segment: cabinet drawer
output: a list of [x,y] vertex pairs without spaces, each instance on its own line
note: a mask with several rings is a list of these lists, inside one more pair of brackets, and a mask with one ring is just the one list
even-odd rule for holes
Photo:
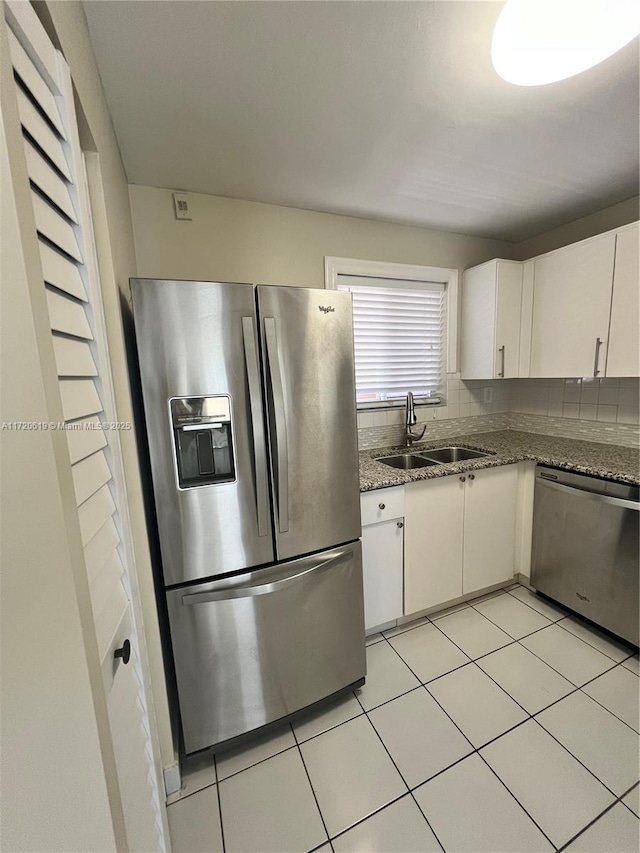
[[368,525],[404,516],[404,486],[400,486],[361,493],[361,505],[362,527]]

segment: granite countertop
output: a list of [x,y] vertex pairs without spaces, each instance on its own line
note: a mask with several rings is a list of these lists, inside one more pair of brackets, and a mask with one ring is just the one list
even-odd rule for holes
[[410,470],[395,469],[377,461],[380,457],[408,452],[408,447],[396,446],[360,451],[360,492],[405,484],[414,481],[432,479],[452,474],[504,465],[526,460],[636,485],[640,484],[640,453],[634,448],[557,437],[513,430],[505,430],[495,432],[468,434],[436,441],[416,443],[409,452],[418,452],[444,446],[460,446],[490,452],[491,456],[462,462],[436,465]]

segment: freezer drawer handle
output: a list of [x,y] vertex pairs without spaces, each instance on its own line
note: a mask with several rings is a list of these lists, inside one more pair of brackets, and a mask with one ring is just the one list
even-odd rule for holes
[[262,416],[259,371],[254,331],[253,318],[249,317],[242,317],[243,337],[251,416],[254,451],[257,523],[259,536],[265,536],[269,534],[268,515],[268,501],[266,463],[266,446]]
[[640,511],[640,504],[636,501],[613,497],[601,493],[591,492],[581,489],[554,482],[546,481],[539,484],[547,488],[570,494],[574,496],[596,501],[614,506],[621,507],[637,511]]
[[306,576],[319,570],[323,571],[351,556],[352,551],[348,550],[328,559],[320,562],[294,574],[271,582],[254,586],[230,586],[203,593],[195,593],[182,596],[182,605],[189,605],[240,598],[251,597],[272,593],[294,584]]
[[264,321],[265,334],[275,420],[275,426],[277,450],[278,510],[278,526],[281,533],[287,532],[289,528],[288,497],[288,447],[287,430],[283,386],[280,365],[275,319],[267,316]]

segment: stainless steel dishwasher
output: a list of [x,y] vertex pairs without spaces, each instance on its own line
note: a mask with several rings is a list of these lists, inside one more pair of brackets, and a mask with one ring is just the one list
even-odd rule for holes
[[637,646],[639,642],[639,488],[594,477],[539,466],[536,471],[531,582],[535,589],[631,643]]

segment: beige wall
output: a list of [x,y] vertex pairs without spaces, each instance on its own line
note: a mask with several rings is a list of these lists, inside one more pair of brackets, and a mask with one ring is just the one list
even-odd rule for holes
[[324,287],[324,255],[462,269],[494,257],[512,257],[514,244],[432,230],[193,193],[187,194],[193,221],[177,221],[174,217],[171,190],[131,185],[130,193],[138,271],[141,277],[216,280]]
[[[73,0],[59,2],[35,3],[52,40],[58,45],[70,67],[79,105],[82,142],[97,152],[99,162],[93,160],[89,175],[103,299],[118,420],[132,422],[133,418],[120,300],[129,298],[128,278],[137,275],[128,190],[124,168],[107,107],[90,41],[82,4]],[[136,578],[139,591],[153,698],[151,712],[155,716],[163,767],[171,766],[176,760],[171,729],[143,502],[135,433],[124,431],[120,433],[136,564]]]
[[640,198],[636,196],[602,210],[516,244],[513,257],[518,260],[525,260],[570,244],[636,221],[640,218],[639,206]]
[[[2,739],[0,762],[2,773],[1,819],[3,851],[108,851],[116,848],[102,754],[74,570],[82,554],[78,531],[75,543],[68,532],[56,458],[65,434],[42,431],[4,431],[0,432],[1,584],[1,613],[2,667],[1,671]],[[52,347],[47,321],[46,337],[38,333],[27,278],[16,202],[23,217],[30,207],[25,173],[23,194],[15,201],[4,130],[5,101],[0,114],[1,199],[2,206],[0,218],[1,296],[0,421],[48,421],[57,414],[50,407],[39,352],[41,345]],[[21,146],[16,115],[10,113],[13,150]],[[4,61],[1,78],[5,94],[12,93],[12,77]],[[58,387],[54,370],[48,385]],[[0,53],[6,53],[3,30]]]

